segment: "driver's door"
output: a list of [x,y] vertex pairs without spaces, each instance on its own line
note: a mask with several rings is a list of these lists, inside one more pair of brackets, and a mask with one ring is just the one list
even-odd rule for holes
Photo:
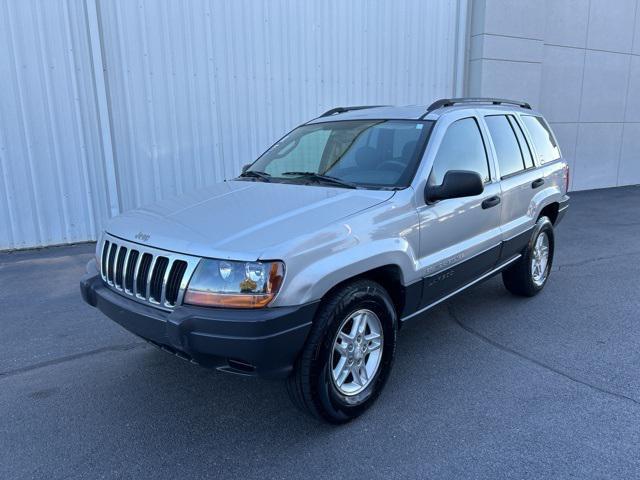
[[419,200],[420,239],[419,252],[423,283],[422,308],[432,304],[494,268],[499,257],[501,245],[500,218],[501,210],[499,182],[495,181],[489,151],[478,120],[473,116],[453,120],[447,125],[440,125],[439,132],[434,132],[434,142],[440,141],[433,154],[425,160],[432,165],[427,177],[426,188],[441,184],[446,172],[450,170],[465,170],[477,172],[485,182],[483,194],[469,197],[444,199],[431,204]]

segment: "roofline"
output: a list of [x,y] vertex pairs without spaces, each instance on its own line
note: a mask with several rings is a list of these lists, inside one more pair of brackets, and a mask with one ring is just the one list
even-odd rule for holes
[[326,117],[355,110],[360,110],[372,108],[384,107],[389,105],[368,105],[366,106],[358,106],[336,107],[331,109],[325,112],[317,118]]
[[423,118],[433,111],[445,107],[450,107],[459,104],[479,104],[486,103],[494,105],[501,105],[505,104],[514,105],[526,109],[531,110],[530,104],[526,102],[500,98],[480,97],[463,97],[459,98],[450,98],[440,99],[432,103],[427,109],[427,110],[421,118]]
[[522,113],[538,114],[528,102],[497,98],[483,98],[469,97],[467,98],[450,98],[440,99],[428,106],[420,105],[395,106],[389,105],[379,105],[336,107],[325,112],[319,116],[309,120],[304,124],[321,123],[335,121],[360,120],[407,120],[420,121],[435,120],[453,110],[480,110],[518,111]]

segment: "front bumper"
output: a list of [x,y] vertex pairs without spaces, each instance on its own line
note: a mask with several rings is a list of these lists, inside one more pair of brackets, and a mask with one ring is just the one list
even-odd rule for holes
[[242,374],[257,375],[274,378],[284,378],[291,372],[294,363],[306,340],[318,302],[300,306],[256,309],[230,309],[183,306],[176,307],[172,312],[165,312],[129,299],[108,288],[97,273],[91,271],[81,279],[80,288],[84,301],[99,310],[129,331],[177,355],[205,366]]

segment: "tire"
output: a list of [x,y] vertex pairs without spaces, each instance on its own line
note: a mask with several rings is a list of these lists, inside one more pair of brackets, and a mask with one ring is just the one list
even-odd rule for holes
[[[515,295],[529,297],[535,296],[543,289],[548,280],[552,265],[554,253],[554,236],[553,225],[547,216],[542,216],[537,221],[531,238],[523,253],[522,258],[502,272],[503,282],[508,291]],[[537,260],[536,253],[536,249],[541,243],[544,248],[546,237],[547,259],[543,267],[535,268],[534,259]]]
[[[358,280],[331,293],[322,303],[315,317],[311,331],[302,352],[295,365],[293,372],[287,380],[287,390],[294,404],[303,411],[321,420],[335,424],[345,423],[359,416],[371,406],[385,385],[391,369],[395,353],[397,329],[397,317],[393,303],[387,291],[380,284],[367,280]],[[344,371],[338,368],[344,357],[345,370],[355,368],[357,360],[347,360],[347,347],[357,350],[359,344],[367,353],[359,353],[361,365],[357,378],[363,385],[359,384],[352,373],[338,379],[334,377],[334,370]],[[342,343],[344,336],[337,340],[339,332],[348,332],[357,325],[362,325],[362,319],[367,319],[365,335],[360,335],[363,343],[357,344],[358,339],[355,335],[352,343]],[[366,370],[375,364],[375,371],[366,379]],[[378,328],[380,336],[377,340],[367,340],[375,337],[374,327]],[[375,348],[377,341],[381,348]],[[353,366],[346,365],[350,361]],[[379,349],[380,355],[375,356]],[[334,349],[339,348],[341,353]],[[346,392],[350,387],[352,391]]]

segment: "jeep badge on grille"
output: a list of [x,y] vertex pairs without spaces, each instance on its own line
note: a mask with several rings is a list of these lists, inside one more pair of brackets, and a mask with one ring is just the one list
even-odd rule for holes
[[140,232],[136,234],[134,238],[145,242],[150,238],[150,235],[142,232]]

